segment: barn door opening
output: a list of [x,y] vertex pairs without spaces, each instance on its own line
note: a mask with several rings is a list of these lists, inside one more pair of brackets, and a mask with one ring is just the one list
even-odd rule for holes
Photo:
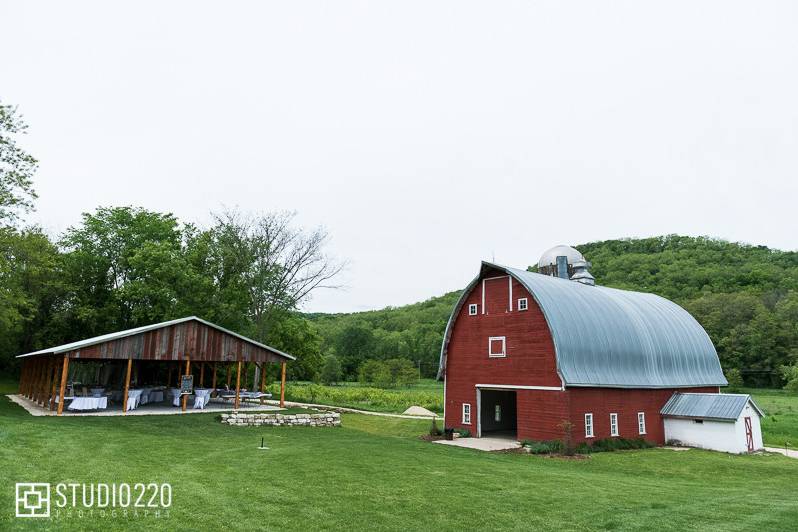
[[479,420],[479,436],[503,437],[517,439],[517,413],[516,392],[511,390],[490,390],[484,389],[480,391]]
[[754,448],[752,426],[751,417],[745,417],[744,420],[745,425],[746,443],[747,448],[748,452],[753,452]]

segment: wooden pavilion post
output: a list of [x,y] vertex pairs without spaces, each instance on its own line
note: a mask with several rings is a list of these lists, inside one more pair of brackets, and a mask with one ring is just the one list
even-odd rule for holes
[[[186,412],[187,404],[188,394],[182,394],[182,402],[181,400],[182,405],[181,408],[182,412]],[[190,375],[190,359],[187,355],[186,359],[185,374],[186,376]]]
[[20,377],[18,387],[18,395],[24,395],[24,388],[26,380],[26,377],[29,366],[28,362],[29,362],[27,358],[22,361],[22,365],[20,373]]
[[24,394],[26,398],[31,399],[32,397],[33,384],[35,381],[35,377],[36,371],[38,364],[38,360],[35,356],[31,361],[31,366],[28,377],[26,380],[26,390]]
[[36,387],[38,382],[41,366],[41,360],[36,356],[35,363],[33,369],[29,386],[29,390],[28,395],[30,400],[35,400],[36,391]]
[[281,362],[281,376],[280,399],[280,407],[283,408],[285,403],[285,392],[286,370],[286,362]]
[[48,358],[46,370],[45,385],[42,392],[42,396],[41,400],[43,406],[48,406],[51,387],[54,376],[53,377],[54,363],[54,358]]
[[35,384],[36,371],[38,368],[38,358],[34,357],[31,364],[31,369],[26,388],[26,394],[25,394],[28,399],[32,399],[34,386]]
[[22,387],[21,395],[24,397],[27,397],[29,386],[30,379],[32,371],[33,363],[33,359],[26,359],[26,365],[24,379],[24,383]]
[[215,393],[217,376],[217,366],[216,362],[213,362],[212,383],[212,387],[211,385],[212,393],[211,391],[212,396]]
[[253,391],[258,389],[257,386],[257,379],[258,367],[257,363],[253,362],[252,364],[253,368],[253,375],[252,388],[251,388]]
[[232,363],[229,363],[227,367],[227,388],[229,389],[231,383],[232,371],[231,373]]
[[47,394],[49,390],[49,382],[48,378],[50,374],[52,366],[52,357],[46,357],[43,361],[43,367],[41,384],[37,400],[38,403],[43,406],[45,403],[45,399]]
[[52,412],[56,407],[55,401],[56,395],[57,390],[56,385],[58,378],[58,362],[54,357],[53,362],[51,385],[49,400],[49,408]]
[[204,389],[204,373],[205,363],[203,362],[201,363],[200,364],[200,387]]
[[30,399],[32,396],[33,383],[35,382],[35,374],[38,363],[38,359],[34,357],[31,362],[31,366],[27,380],[26,385],[26,397]]
[[181,388],[181,378],[180,363],[179,360],[176,364],[177,370],[176,372],[177,376],[176,388]]
[[63,407],[65,402],[65,391],[68,373],[69,357],[65,353],[63,360],[59,392],[59,401],[57,409],[57,415],[61,416],[63,411]]
[[128,403],[128,399],[132,365],[132,359],[128,358],[127,368],[125,382],[123,394],[123,415],[126,415]]
[[234,407],[237,411],[240,405],[240,384],[241,370],[242,362],[239,360],[237,364],[236,392],[235,397]]
[[38,362],[35,381],[34,381],[32,397],[34,403],[38,404],[40,399],[45,372],[46,359],[43,356]]
[[[263,394],[265,390],[265,379],[266,367],[264,362],[261,362],[260,367],[260,393]],[[260,405],[264,404],[264,398],[261,394],[260,401]]]

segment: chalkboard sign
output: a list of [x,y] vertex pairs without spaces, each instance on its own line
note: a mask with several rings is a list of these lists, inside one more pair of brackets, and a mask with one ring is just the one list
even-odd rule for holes
[[193,391],[193,375],[183,375],[181,378],[181,394],[191,394]]

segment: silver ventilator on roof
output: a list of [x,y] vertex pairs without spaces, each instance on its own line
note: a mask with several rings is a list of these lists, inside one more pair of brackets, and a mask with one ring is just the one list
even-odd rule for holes
[[570,280],[591,286],[595,286],[595,278],[588,270],[592,264],[584,260],[576,261],[572,266],[574,274],[570,276]]

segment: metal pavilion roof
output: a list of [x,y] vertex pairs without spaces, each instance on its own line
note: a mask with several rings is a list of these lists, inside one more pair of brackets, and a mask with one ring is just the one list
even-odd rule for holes
[[[518,269],[482,262],[482,270],[493,269],[504,271],[519,281],[529,292],[542,310],[553,338],[559,372],[565,386],[632,388],[654,388],[716,386],[727,386],[714,345],[701,325],[684,309],[672,302],[657,295],[589,285]],[[456,306],[447,326],[441,353],[441,372],[445,371],[446,352],[454,319],[468,293],[478,280],[479,276],[468,287]]]
[[249,343],[272,352],[277,355],[295,361],[295,357],[271,347],[246,337],[195,316],[190,316],[173,320],[107,334],[44,349],[17,356],[16,358],[21,358],[39,355],[47,355],[58,354],[81,349],[87,347],[127,337],[157,329],[190,321],[196,321]]
[[750,395],[744,394],[681,393],[675,393],[663,407],[660,413],[665,417],[678,417],[736,421],[746,404],[750,402],[761,417],[765,414],[754,402]]

